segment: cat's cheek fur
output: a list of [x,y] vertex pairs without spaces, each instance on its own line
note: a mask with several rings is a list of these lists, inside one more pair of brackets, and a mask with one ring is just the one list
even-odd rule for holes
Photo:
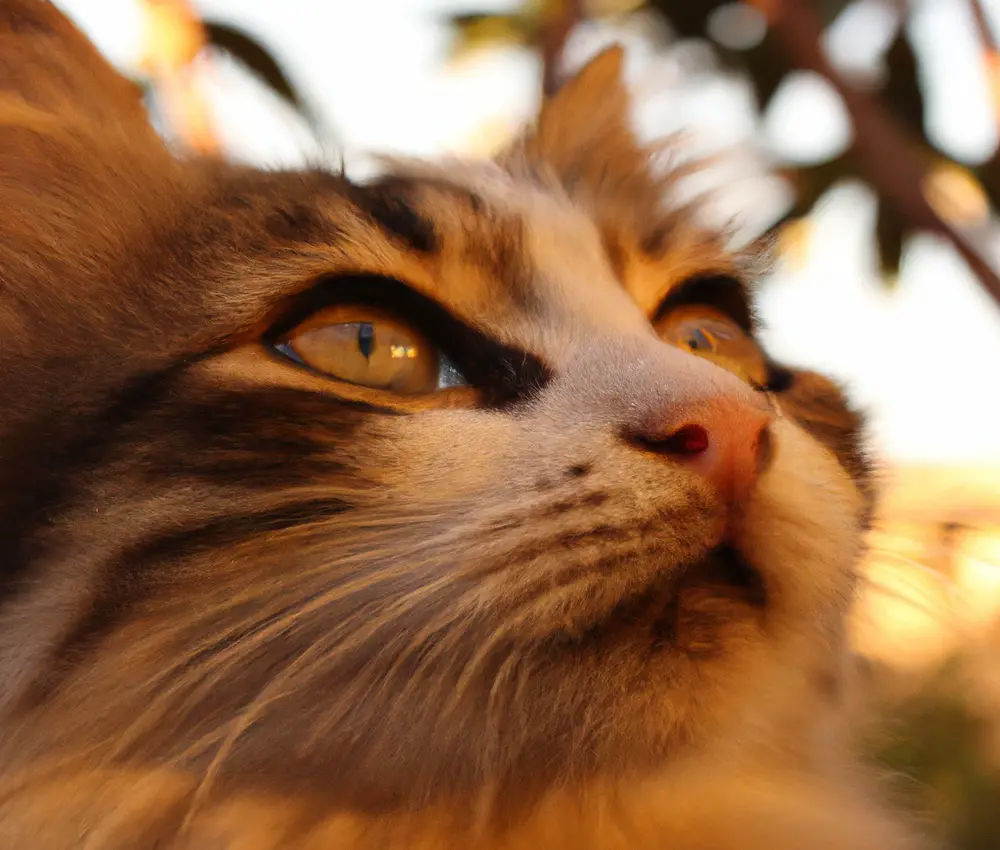
[[[764,747],[773,756],[811,763],[827,751],[841,705],[843,665],[848,649],[842,621],[851,603],[861,539],[862,497],[835,456],[790,419],[773,424],[773,457],[751,500],[732,520],[728,532],[763,578],[768,600],[764,612],[749,612],[695,588],[684,590],[676,641],[695,654],[666,652],[659,661],[664,677],[647,683],[673,715],[694,719],[688,733],[721,742],[734,755]],[[617,522],[649,510],[672,508],[681,512],[656,532],[664,541],[661,557],[642,558],[605,577],[601,596],[591,595],[557,620],[539,620],[539,638],[554,628],[584,628],[610,610],[638,586],[685,570],[693,553],[699,558],[727,532],[720,513],[695,511],[697,485],[659,459],[645,457],[590,428],[546,428],[528,412],[516,416],[469,411],[447,411],[419,417],[386,419],[371,425],[373,451],[392,490],[411,503],[452,517],[464,526],[467,544],[456,548],[453,568],[460,573],[472,563],[485,569],[508,570],[514,583],[520,572],[504,558],[512,549],[532,539],[551,554],[571,559],[573,549],[557,542],[578,529]],[[537,576],[551,567],[545,559],[528,564],[528,574]],[[684,540],[670,540],[671,525],[684,529]],[[637,723],[650,722],[639,702],[635,705]]]
[[839,638],[839,625],[851,601],[857,561],[861,550],[862,532],[860,521],[863,508],[860,493],[832,453],[787,419],[778,419],[772,426],[774,452],[770,470],[763,477],[735,524],[733,536],[750,561],[762,572],[770,597],[771,628],[780,628],[789,635],[807,633],[819,626],[828,626],[828,636]]
[[[81,840],[102,850],[128,850],[155,845],[163,850],[285,850],[368,850],[372,847],[501,850],[733,850],[930,850],[870,802],[868,782],[862,777],[843,777],[833,783],[804,774],[754,769],[706,761],[679,765],[657,779],[610,784],[598,782],[581,793],[554,791],[541,800],[530,816],[505,830],[496,831],[469,800],[460,817],[445,808],[371,818],[358,813],[314,811],[305,800],[256,793],[233,796],[199,812],[179,834],[174,830],[186,813],[192,777],[162,769],[145,772],[112,771],[62,775],[37,788],[27,797],[14,793],[0,809],[4,825],[3,836],[11,847],[79,847]],[[54,805],[60,810],[60,822],[54,826],[50,815]],[[50,843],[38,845],[38,836],[44,834]]]

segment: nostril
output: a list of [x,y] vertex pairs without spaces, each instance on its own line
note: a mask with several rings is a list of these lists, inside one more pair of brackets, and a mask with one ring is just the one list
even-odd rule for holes
[[710,438],[708,429],[702,425],[694,424],[686,424],[674,430],[665,436],[641,434],[632,434],[629,439],[638,447],[658,454],[678,457],[680,459],[696,457],[706,452],[710,447]]
[[735,502],[744,499],[769,464],[772,449],[769,428],[771,414],[754,406],[724,397],[685,411],[671,422],[667,416],[662,428],[657,428],[655,420],[644,428],[631,431],[627,438],[635,448],[658,455],[678,466],[684,467],[705,479],[726,502]]
[[705,451],[709,445],[709,435],[707,429],[697,424],[688,424],[678,429],[664,439],[657,441],[659,450],[669,454],[686,455],[696,455]]
[[764,426],[758,434],[753,448],[756,471],[758,474],[764,471],[770,464],[773,450],[770,429]]

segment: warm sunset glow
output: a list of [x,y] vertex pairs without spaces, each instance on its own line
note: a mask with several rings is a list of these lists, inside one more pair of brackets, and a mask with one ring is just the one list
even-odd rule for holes
[[973,225],[985,223],[989,215],[989,202],[980,184],[970,172],[952,164],[940,163],[929,171],[924,180],[923,189],[924,194],[933,209],[946,221],[960,225]]

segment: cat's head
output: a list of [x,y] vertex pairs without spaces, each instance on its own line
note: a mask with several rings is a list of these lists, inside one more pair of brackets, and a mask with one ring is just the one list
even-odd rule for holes
[[2,747],[6,764],[66,755],[212,770],[216,783],[306,788],[359,807],[492,787],[505,794],[597,775],[640,774],[693,747],[766,745],[773,740],[808,758],[819,716],[837,702],[844,627],[868,497],[855,417],[829,381],[774,364],[757,341],[749,292],[753,266],[671,204],[674,175],[632,136],[617,50],[601,55],[544,107],[536,128],[495,161],[397,165],[366,186],[323,171],[269,172],[173,157],[148,128],[134,94],[47,4],[15,0],[0,11],[0,518],[5,592],[0,620],[0,662],[6,682]]

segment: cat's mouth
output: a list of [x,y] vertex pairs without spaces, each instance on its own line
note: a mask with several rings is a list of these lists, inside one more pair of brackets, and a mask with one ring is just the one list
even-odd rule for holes
[[685,571],[679,583],[678,594],[686,589],[697,588],[716,591],[729,597],[735,596],[756,608],[765,608],[767,603],[767,589],[761,573],[735,545],[727,541],[716,547],[702,560]]
[[722,630],[734,625],[738,627],[760,620],[767,608],[768,590],[762,574],[736,546],[727,541],[716,546],[699,559],[656,582],[638,594],[622,600],[584,631],[585,636],[599,640],[614,639],[616,634],[643,635],[655,652],[664,649],[681,649],[690,654],[719,649]]
[[767,587],[759,570],[731,543],[725,542],[712,549],[704,558],[684,570],[672,588],[664,605],[662,595],[659,610],[652,610],[651,637],[654,650],[681,650],[691,658],[717,654],[728,644],[723,638],[725,631],[759,622],[767,606]]

